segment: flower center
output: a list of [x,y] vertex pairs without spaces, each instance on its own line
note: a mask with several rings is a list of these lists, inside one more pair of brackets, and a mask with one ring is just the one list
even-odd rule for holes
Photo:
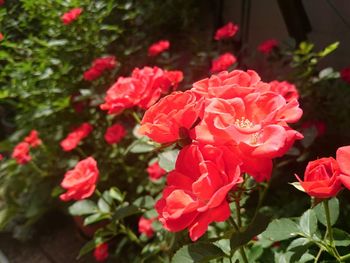
[[249,120],[244,117],[239,118],[241,119],[236,119],[234,123],[237,127],[242,128],[250,128],[254,127],[254,124]]

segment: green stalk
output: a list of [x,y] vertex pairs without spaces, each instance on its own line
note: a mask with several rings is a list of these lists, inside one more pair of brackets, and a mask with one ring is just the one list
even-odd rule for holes
[[330,212],[329,207],[328,200],[325,200],[323,203],[324,208],[325,210],[327,225],[327,229],[328,237],[330,241],[330,244],[333,248],[334,244],[333,233],[331,223],[330,216]]

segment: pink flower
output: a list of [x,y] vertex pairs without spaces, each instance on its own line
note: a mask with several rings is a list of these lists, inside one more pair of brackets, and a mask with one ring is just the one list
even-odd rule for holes
[[69,11],[63,14],[61,17],[62,22],[66,25],[70,24],[71,23],[77,19],[79,17],[83,10],[82,8],[74,8]]
[[60,195],[60,199],[64,201],[75,200],[81,200],[90,197],[93,193],[96,187],[96,183],[98,179],[99,175],[99,170],[98,170],[96,161],[91,156],[77,163],[74,169],[68,171],[64,176],[64,178],[61,184],[62,188],[66,189],[68,191],[65,193]]
[[212,61],[212,66],[210,70],[213,74],[214,73],[226,70],[235,63],[236,63],[237,60],[235,56],[234,56],[230,53],[225,53]]
[[165,71],[165,72],[166,77],[170,80],[172,87],[173,85],[175,90],[176,89],[178,85],[183,79],[184,78],[183,73],[184,72],[176,70],[174,71]]
[[115,144],[125,137],[126,133],[126,131],[124,127],[120,124],[115,124],[108,128],[104,136],[105,139],[108,144]]
[[95,249],[93,254],[96,261],[100,262],[105,261],[108,257],[109,256],[108,251],[108,244],[106,243],[100,243]]
[[239,27],[231,22],[228,23],[216,31],[214,39],[216,40],[220,40],[230,38],[234,36],[237,32]]
[[270,39],[261,43],[258,47],[258,49],[261,53],[265,54],[269,54],[273,51],[272,50],[278,47],[279,43],[276,39]]
[[68,134],[66,138],[62,140],[60,144],[63,150],[66,151],[70,151],[76,148],[81,140],[88,136],[93,129],[93,127],[88,123],[84,123],[70,133]]
[[143,217],[139,218],[138,229],[140,233],[145,235],[149,238],[150,238],[154,235],[154,231],[152,225],[152,224],[155,220],[155,218],[149,219],[147,219]]
[[148,55],[151,56],[155,56],[159,54],[168,49],[169,49],[170,45],[170,42],[166,40],[161,40],[151,45],[148,50]]
[[33,146],[33,148],[38,146],[42,144],[42,143],[41,139],[38,136],[38,131],[34,130],[32,130],[28,136],[24,138],[24,141],[28,143],[32,148]]
[[32,159],[29,153],[30,147],[30,145],[26,142],[20,142],[20,143],[16,145],[14,149],[12,154],[12,158],[14,158],[18,164],[25,164],[29,162]]
[[299,100],[299,94],[297,89],[295,85],[286,81],[279,82],[279,81],[274,80],[269,83],[270,85],[270,90],[279,94],[283,96],[286,100],[288,102],[295,99]]
[[167,176],[167,185],[163,192],[162,198],[156,204],[156,209],[159,215],[159,220],[167,231],[176,232],[188,228],[191,240],[195,241],[203,235],[207,230],[209,224],[213,222],[221,222],[226,220],[231,214],[229,204],[227,200],[228,192],[234,189],[236,185],[242,182],[240,174],[239,163],[234,152],[225,146],[221,147],[205,144],[194,143],[184,147],[180,152],[176,162],[176,168]]
[[349,84],[350,84],[350,67],[345,67],[347,68],[343,68],[340,72],[340,75],[343,80]]
[[152,164],[148,166],[147,171],[147,172],[149,176],[150,180],[155,181],[159,180],[159,179],[165,175],[166,175],[166,171],[160,167],[158,161],[157,161]]

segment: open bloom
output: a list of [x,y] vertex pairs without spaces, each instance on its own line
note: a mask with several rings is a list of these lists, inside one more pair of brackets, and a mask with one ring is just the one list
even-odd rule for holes
[[117,61],[116,63],[116,58],[113,56],[108,56],[104,57],[98,58],[93,61],[92,65],[89,69],[84,72],[84,79],[88,81],[92,81],[98,78],[102,75],[104,71],[109,70],[111,70],[115,68]]
[[195,143],[185,146],[180,152],[176,164],[176,168],[167,176],[167,185],[163,192],[163,196],[156,204],[156,209],[159,215],[159,220],[168,231],[176,232],[188,228],[190,237],[194,241],[201,237],[207,230],[208,226],[211,222],[218,222],[225,221],[231,214],[227,196],[228,192],[234,189],[237,184],[243,182],[240,174],[239,163],[234,153],[227,147],[217,147],[212,145]]
[[66,25],[70,24],[71,23],[77,19],[83,11],[83,9],[81,8],[74,8],[69,11],[63,14],[61,17],[62,22]]
[[138,227],[138,231],[142,234],[146,235],[149,239],[150,238],[154,235],[154,231],[152,225],[152,224],[155,219],[156,218],[148,219],[142,216],[139,220]]
[[225,53],[212,61],[212,65],[210,70],[213,74],[214,73],[226,70],[235,63],[236,63],[237,60],[235,56],[234,56],[230,53]]
[[269,55],[273,50],[274,49],[278,47],[279,43],[276,39],[270,39],[263,42],[258,46],[258,49],[261,53]]
[[174,75],[168,73],[172,71],[165,71],[157,67],[145,67],[141,69],[137,68],[133,70],[131,77],[119,77],[117,81],[107,92],[104,103],[99,106],[103,110],[108,110],[108,114],[119,114],[125,109],[137,106],[143,109],[147,109],[160,99],[162,94],[167,93],[172,85],[176,85],[180,80],[179,75],[175,80],[168,77]]
[[157,161],[150,165],[149,165],[147,169],[146,169],[149,176],[150,180],[155,181],[159,180],[159,179],[165,175],[166,175],[166,171],[160,167],[158,161]]
[[275,80],[270,82],[270,90],[279,94],[283,96],[287,102],[288,102],[295,99],[299,99],[299,94],[297,89],[295,85],[286,81],[284,81],[280,82]]
[[95,259],[99,262],[105,261],[108,257],[109,256],[108,251],[108,244],[106,243],[100,243],[95,249],[93,253]]
[[64,201],[75,200],[81,200],[90,197],[94,192],[99,175],[99,171],[97,167],[97,164],[94,158],[89,157],[77,163],[74,169],[68,171],[64,176],[64,178],[61,184],[62,187],[68,191],[60,195],[60,199]]
[[168,49],[169,49],[170,45],[170,42],[166,40],[161,40],[151,45],[148,50],[148,55],[151,56],[155,56],[163,52]]
[[89,135],[93,128],[89,123],[84,123],[75,129],[70,133],[69,133],[67,137],[60,142],[60,144],[63,150],[66,151],[70,151],[74,149],[78,146],[79,142]]
[[203,100],[198,100],[193,92],[189,91],[183,92],[174,92],[160,100],[159,102],[147,110],[141,122],[141,126],[139,132],[147,136],[158,143],[167,143],[174,142],[187,136],[190,130],[200,115],[203,104]]
[[31,158],[29,150],[30,150],[30,146],[29,143],[25,142],[20,142],[20,143],[16,145],[14,149],[12,154],[12,158],[14,158],[18,164],[25,164],[29,162],[32,158]]
[[336,153],[336,159],[339,165],[341,173],[340,177],[339,177],[342,183],[346,188],[350,190],[350,146],[345,146],[339,148]]
[[125,127],[120,124],[115,124],[108,128],[104,136],[105,139],[108,144],[115,144],[117,143],[125,137],[126,133]]
[[214,39],[216,40],[220,40],[230,38],[234,36],[237,32],[239,27],[231,22],[228,23],[216,31]]
[[28,143],[32,148],[33,146],[33,148],[38,146],[42,144],[42,143],[41,139],[38,136],[38,131],[34,130],[32,130],[28,136],[24,138],[24,141]]
[[330,157],[328,158],[323,158],[313,161],[309,162],[306,168],[303,182],[297,175],[297,179],[298,179],[305,192],[311,196],[319,198],[330,198],[336,196],[341,188],[341,183],[339,177],[340,171],[339,166],[337,162],[334,158]]

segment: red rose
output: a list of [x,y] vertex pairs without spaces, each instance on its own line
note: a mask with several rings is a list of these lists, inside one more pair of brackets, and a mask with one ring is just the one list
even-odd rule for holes
[[261,53],[265,54],[269,54],[273,51],[272,50],[278,47],[279,43],[276,39],[270,39],[261,43],[258,47],[258,49]]
[[90,81],[92,81],[98,78],[102,75],[104,71],[108,70],[112,70],[115,68],[117,61],[116,63],[116,58],[113,56],[108,56],[104,57],[98,58],[93,61],[92,65],[89,69],[85,71],[83,75],[85,80]]
[[234,56],[230,53],[226,53],[220,56],[216,59],[212,61],[212,66],[210,70],[213,74],[214,73],[226,70],[235,63],[236,63],[237,60],[235,56]]
[[126,131],[124,127],[120,124],[115,124],[108,128],[104,136],[105,139],[108,144],[115,144],[125,137],[126,133]]
[[38,136],[38,131],[34,130],[32,130],[28,136],[24,138],[24,141],[28,143],[32,148],[33,146],[33,148],[38,146],[42,144],[42,142]]
[[75,200],[81,200],[90,197],[93,193],[95,189],[95,185],[97,181],[99,176],[99,172],[96,161],[91,157],[89,157],[79,162],[78,162],[74,169],[67,171],[60,186],[67,190],[67,192],[60,195],[60,199],[64,201]]
[[4,158],[2,154],[0,154],[0,161],[4,159],[2,158]]
[[4,38],[4,37],[2,33],[0,33],[0,40],[1,42]]
[[167,78],[168,78],[171,83],[172,87],[173,85],[175,90],[176,89],[178,85],[183,79],[184,78],[183,73],[184,72],[180,71],[174,70],[176,71],[165,71],[165,74]]
[[169,49],[170,45],[170,42],[166,40],[161,40],[151,45],[148,50],[148,55],[151,56],[155,56],[159,54],[168,49]]
[[345,147],[340,147],[337,151],[336,155],[336,159],[338,163],[340,168],[341,174],[339,177],[342,183],[346,188],[350,190],[350,146],[343,146]]
[[350,84],[350,67],[345,67],[347,68],[344,68],[340,71],[340,75],[342,79],[346,82]]
[[330,198],[336,196],[341,188],[341,183],[339,179],[340,170],[337,162],[334,158],[330,157],[328,158],[323,158],[313,161],[309,162],[306,168],[303,182],[297,175],[297,179],[298,179],[305,192],[311,196],[319,198]]
[[182,138],[181,132],[188,132],[199,117],[203,105],[202,100],[198,100],[193,92],[189,91],[185,92],[175,92],[165,97],[146,111],[141,122],[141,126],[139,132],[147,136],[158,143],[167,143],[174,142]]
[[76,148],[80,141],[89,135],[93,128],[89,123],[84,123],[70,133],[68,135],[65,139],[62,140],[60,144],[63,150],[66,151],[70,151]]
[[98,70],[95,68],[90,68],[84,72],[83,75],[84,80],[88,81],[92,81],[100,77],[102,73],[102,72]]
[[66,25],[70,24],[71,23],[77,19],[79,17],[83,10],[82,8],[74,8],[69,11],[63,14],[61,17],[62,22]]
[[12,158],[14,158],[18,164],[25,164],[29,162],[32,159],[29,153],[30,147],[30,145],[26,142],[20,142],[20,143],[16,145],[14,149],[12,154]]
[[100,243],[95,249],[93,254],[96,261],[100,262],[105,261],[108,257],[109,256],[108,251],[108,244],[106,243]]
[[132,73],[131,77],[127,78],[122,77],[118,78],[117,82],[108,90],[105,99],[105,103],[100,105],[102,110],[108,110],[108,114],[118,114],[125,109],[130,108],[134,106],[138,106],[143,109],[147,109],[157,101],[158,101],[161,95],[167,93],[172,84],[171,80],[167,76],[168,73],[157,67],[145,67],[141,69],[135,68]]
[[159,180],[162,176],[166,175],[166,171],[160,167],[158,162],[157,161],[152,164],[148,166],[147,171],[147,172],[149,176],[150,180],[155,181]]
[[239,27],[231,22],[228,23],[216,31],[214,39],[216,40],[220,40],[230,38],[234,36],[237,32]]
[[294,99],[299,99],[299,95],[298,90],[297,90],[295,85],[285,81],[280,82],[275,80],[269,83],[270,85],[270,90],[279,94],[283,96],[287,102],[288,102]]
[[207,231],[208,225],[212,222],[219,222],[224,221],[231,215],[229,204],[227,200],[228,192],[235,188],[236,185],[242,182],[239,166],[235,154],[226,147],[217,147],[210,145],[203,145],[195,143],[185,147],[181,150],[176,162],[176,168],[167,176],[167,185],[163,192],[163,196],[156,204],[156,209],[159,215],[159,220],[168,231],[176,232],[188,228],[190,237],[194,242]]
[[147,219],[143,217],[139,218],[138,229],[140,233],[145,235],[149,238],[150,238],[154,235],[154,231],[152,225],[152,224],[155,219],[156,218],[151,219]]

